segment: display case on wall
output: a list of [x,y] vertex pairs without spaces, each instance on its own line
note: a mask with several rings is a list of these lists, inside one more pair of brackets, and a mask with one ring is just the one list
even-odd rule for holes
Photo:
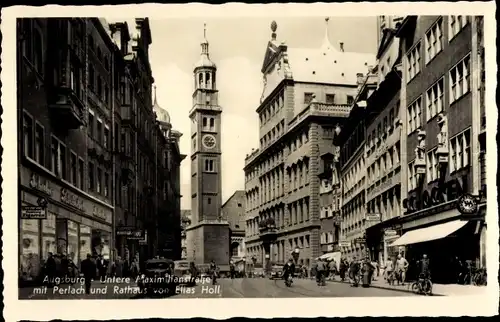
[[45,261],[48,257],[48,253],[57,254],[56,233],[56,215],[49,212],[47,215],[47,219],[41,220],[42,224],[42,260]]
[[79,254],[79,243],[78,228],[79,228],[77,223],[68,220],[68,251],[67,249],[68,258],[72,260],[74,264],[78,262]]
[[80,225],[80,234],[79,238],[80,242],[79,241],[80,249],[79,253],[80,257],[80,261],[86,259],[87,254],[92,254],[92,235],[90,226]]
[[20,224],[21,225],[20,238],[20,261],[19,265],[20,269],[20,276],[22,280],[29,281],[36,279],[39,274],[41,264],[39,239],[40,237],[39,220],[23,219]]

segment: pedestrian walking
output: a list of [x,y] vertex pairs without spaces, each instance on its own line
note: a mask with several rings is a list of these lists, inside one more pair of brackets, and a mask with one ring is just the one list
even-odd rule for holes
[[319,259],[317,263],[316,272],[316,279],[318,286],[320,286],[324,285],[324,281],[323,279],[325,276],[326,271],[325,262],[324,264],[323,260]]
[[97,267],[99,274],[99,278],[101,281],[101,283],[105,283],[102,281],[105,279],[107,271],[107,264],[105,260],[102,255],[99,255],[98,258],[97,263]]
[[92,260],[91,254],[87,254],[87,258],[81,262],[81,271],[84,277],[85,287],[85,293],[90,295],[90,291],[92,280],[95,276],[96,270],[96,266]]
[[357,260],[355,256],[349,266],[349,278],[350,278],[352,282],[352,286],[357,287],[359,283],[359,278],[358,273],[359,275],[359,270],[360,266],[358,261]]
[[345,278],[345,275],[348,265],[345,259],[341,259],[339,265],[339,274],[342,282]]
[[363,262],[362,267],[362,287],[366,288],[370,286],[372,278],[375,268],[372,262],[368,256],[367,256]]
[[49,251],[47,260],[46,260],[44,268],[47,284],[48,287],[52,287],[54,284],[54,278],[56,275],[56,269],[57,269],[55,260],[51,251],[50,253]]
[[390,257],[385,264],[384,273],[384,279],[389,283],[387,284],[393,285],[394,283],[394,277],[393,273],[394,269],[393,261]]
[[398,254],[398,258],[396,264],[396,269],[398,277],[398,286],[401,281],[401,285],[405,285],[406,275],[409,265],[408,261],[400,254]]

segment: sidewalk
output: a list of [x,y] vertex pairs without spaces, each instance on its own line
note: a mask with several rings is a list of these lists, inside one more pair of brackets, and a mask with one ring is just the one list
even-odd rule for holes
[[[436,296],[469,296],[480,295],[485,294],[486,290],[487,290],[485,286],[464,285],[454,284],[433,284],[433,288],[432,293]],[[370,287],[382,289],[393,290],[412,293],[411,286],[412,282],[408,282],[403,285],[390,285],[381,277],[371,283]],[[351,283],[347,279],[343,282],[336,275],[335,280],[328,280],[331,282],[344,283]]]

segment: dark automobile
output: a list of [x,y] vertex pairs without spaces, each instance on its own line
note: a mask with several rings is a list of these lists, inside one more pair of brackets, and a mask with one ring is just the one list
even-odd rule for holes
[[270,275],[270,279],[281,279],[283,274],[283,269],[284,265],[278,264],[274,264],[271,269]]
[[155,295],[155,294],[160,295],[175,294],[176,280],[173,273],[174,261],[162,258],[157,258],[146,261],[145,266],[145,270],[138,280],[138,286],[141,290],[142,294]]

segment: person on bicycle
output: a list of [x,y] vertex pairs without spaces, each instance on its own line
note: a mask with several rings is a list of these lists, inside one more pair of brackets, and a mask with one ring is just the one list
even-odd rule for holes
[[407,260],[400,254],[399,253],[397,258],[396,265],[396,271],[399,277],[398,284],[399,285],[400,280],[402,285],[404,285],[405,284],[406,274],[409,264]]
[[430,262],[428,256],[427,258],[427,254],[423,254],[423,256],[420,262],[420,273],[422,277],[426,279],[430,279]]
[[323,285],[323,277],[324,277],[326,273],[326,269],[325,264],[322,259],[318,259],[316,270],[316,281],[318,285],[318,286]]
[[283,278],[286,282],[289,276],[293,278],[295,270],[295,266],[293,260],[294,259],[289,259],[289,260],[283,267]]
[[357,287],[359,282],[359,276],[358,276],[360,268],[360,264],[356,258],[355,256],[350,264],[349,271],[349,277],[352,281],[353,282],[352,286]]
[[213,280],[213,284],[215,284],[216,283],[217,273],[218,268],[214,260],[212,260],[209,266],[209,272]]

